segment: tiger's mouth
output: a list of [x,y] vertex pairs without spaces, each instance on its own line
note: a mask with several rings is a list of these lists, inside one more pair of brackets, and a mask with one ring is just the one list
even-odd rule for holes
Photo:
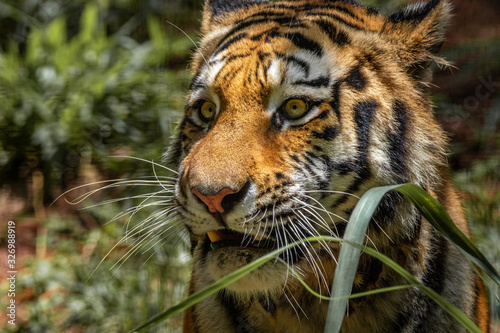
[[221,230],[216,230],[208,232],[207,235],[211,243],[211,249],[215,251],[221,248],[236,247],[248,249],[271,250],[276,249],[277,242],[271,237],[265,237],[256,235],[246,234],[226,229]]

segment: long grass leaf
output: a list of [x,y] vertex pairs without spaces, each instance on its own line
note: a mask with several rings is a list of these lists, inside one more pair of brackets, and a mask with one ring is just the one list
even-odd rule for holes
[[[348,301],[345,297],[351,294],[352,287],[358,265],[360,254],[360,249],[345,243],[343,243],[338,260],[338,265],[336,269],[332,289],[332,300],[329,305],[325,328],[325,332],[332,332],[339,333],[345,313]],[[373,188],[367,191],[359,201],[351,215],[344,234],[344,239],[357,244],[362,244],[364,240],[365,234],[372,216],[380,201],[386,193],[398,187],[398,185]]]

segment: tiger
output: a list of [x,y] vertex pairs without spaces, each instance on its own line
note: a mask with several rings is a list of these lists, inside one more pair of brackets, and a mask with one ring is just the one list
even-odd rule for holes
[[[178,172],[174,195],[179,214],[190,237],[193,268],[188,294],[193,294],[269,252],[308,237],[324,235],[342,237],[353,209],[361,196],[372,187],[413,182],[421,186],[444,206],[460,230],[470,237],[459,194],[452,182],[447,161],[448,138],[434,116],[430,96],[431,64],[447,65],[438,54],[451,13],[451,4],[445,0],[410,4],[388,16],[353,0],[308,0],[286,1],[248,0],[205,0],[200,39],[191,64],[192,79],[183,115],[165,158]],[[286,251],[249,274],[191,307],[184,314],[183,332],[323,332],[329,304],[309,292],[299,280],[321,295],[329,296],[340,248],[340,244],[320,241],[303,243]],[[427,222],[413,206],[395,192],[384,197],[371,220],[364,242],[392,259],[467,315],[485,332],[489,331],[487,295],[484,286],[465,257]],[[464,328],[444,310],[415,287],[350,300],[341,328],[342,333],[385,332],[465,332]],[[376,259],[363,254],[358,265],[352,293],[406,284],[402,277]]]

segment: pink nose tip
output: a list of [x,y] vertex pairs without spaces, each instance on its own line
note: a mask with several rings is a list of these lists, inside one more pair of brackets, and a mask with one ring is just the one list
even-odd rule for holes
[[223,199],[226,195],[236,193],[229,188],[225,188],[221,190],[221,191],[214,195],[205,195],[199,192],[198,189],[194,188],[193,187],[192,192],[194,194],[203,201],[208,208],[211,213],[217,213],[215,212],[223,213],[224,209],[221,204]]

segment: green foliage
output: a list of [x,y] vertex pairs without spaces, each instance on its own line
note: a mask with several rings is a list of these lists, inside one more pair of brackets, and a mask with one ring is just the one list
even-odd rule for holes
[[[115,224],[108,225],[102,229],[95,229],[88,231],[79,226],[75,219],[62,219],[57,216],[50,216],[46,222],[48,255],[44,259],[28,258],[24,263],[24,269],[18,276],[16,287],[17,299],[24,310],[28,312],[29,322],[22,321],[23,316],[19,316],[16,327],[4,326],[5,332],[65,332],[71,329],[81,328],[88,332],[123,332],[131,329],[163,309],[176,303],[185,292],[184,284],[189,278],[190,270],[186,260],[189,255],[185,252],[186,246],[179,244],[175,248],[171,246],[157,247],[155,255],[137,255],[118,269],[113,266],[127,250],[125,245],[115,250],[103,263],[91,279],[87,281],[92,271],[123,234],[122,230]],[[177,332],[181,324],[180,317],[161,328],[161,332]],[[21,295],[30,295],[32,300],[21,301]],[[22,313],[18,308],[18,316]]]
[[494,155],[485,160],[473,162],[470,169],[459,172],[455,174],[454,179],[457,185],[467,194],[465,207],[466,215],[472,223],[492,227],[500,226],[500,193],[498,190],[500,187],[500,156]]
[[181,34],[170,36],[160,26],[158,18],[151,16],[147,19],[149,34],[153,40],[140,43],[129,37],[120,34],[108,35],[106,31],[107,27],[100,18],[105,10],[96,3],[90,2],[83,8],[78,31],[71,39],[67,37],[67,18],[59,15],[43,27],[31,27],[23,54],[17,44],[11,41],[6,50],[0,52],[0,99],[2,103],[0,117],[0,171],[2,184],[28,157],[27,150],[39,160],[39,166],[53,171],[56,180],[68,163],[67,159],[70,152],[82,153],[91,149],[94,161],[99,161],[121,148],[127,149],[128,154],[145,158],[158,158],[167,144],[174,121],[178,116],[177,110],[182,110],[184,97],[188,80],[188,73],[184,70],[177,72],[167,69],[164,64],[174,57],[188,58],[192,43]]
[[[0,185],[12,183],[14,189],[25,188],[21,174],[23,169],[43,171],[47,205],[54,194],[51,189],[57,186],[66,186],[63,175],[69,168],[77,174],[82,168],[84,159],[112,177],[135,177],[139,174],[153,174],[150,164],[131,160],[109,159],[108,155],[128,155],[158,160],[166,147],[175,121],[183,107],[189,76],[186,66],[193,43],[176,30],[165,27],[152,8],[160,1],[150,0],[148,9],[132,10],[139,2],[127,1],[78,1],[9,1],[0,3],[0,30],[9,32],[0,37]],[[182,242],[151,246],[146,254],[139,253],[122,265],[130,240],[119,246],[105,259],[90,281],[86,281],[97,266],[123,235],[122,219],[99,228],[87,229],[79,219],[52,215],[38,227],[37,254],[46,251],[47,255],[26,258],[18,275],[17,294],[22,304],[16,327],[1,327],[8,332],[63,332],[80,328],[88,332],[121,332],[129,330],[166,307],[175,303],[185,291],[185,284],[189,277],[188,255]],[[122,203],[113,203],[83,213],[103,223],[137,202],[129,198]],[[162,328],[162,333],[179,331],[180,319]],[[143,211],[136,216],[139,221],[152,212]],[[119,190],[122,196],[133,196],[135,192]],[[131,16],[115,14],[126,10]],[[19,243],[20,248],[30,247],[25,243]],[[172,69],[171,63],[176,64],[178,70]],[[0,245],[6,241],[0,235]]]

